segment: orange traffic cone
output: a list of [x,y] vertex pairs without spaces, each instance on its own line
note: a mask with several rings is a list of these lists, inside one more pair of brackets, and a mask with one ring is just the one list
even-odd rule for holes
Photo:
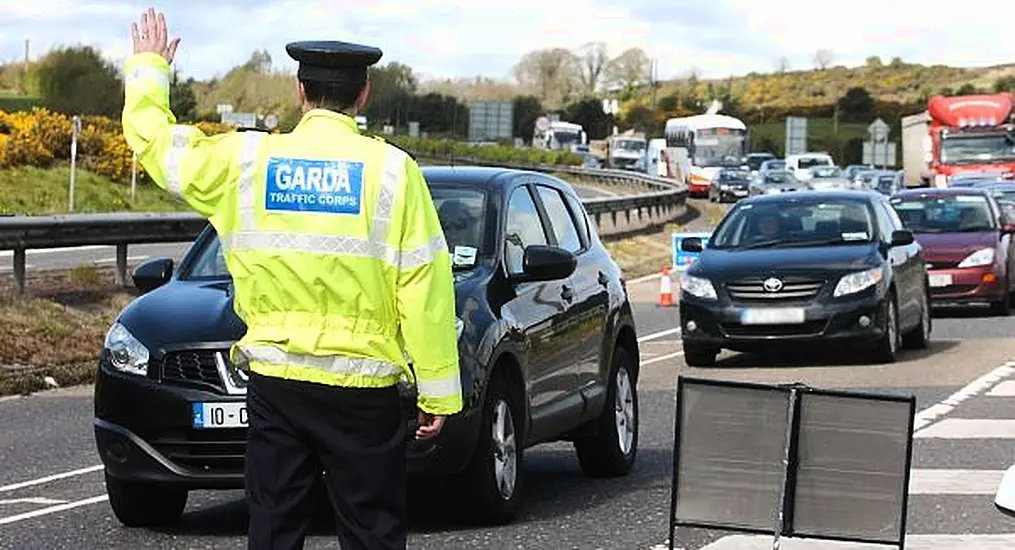
[[670,271],[669,267],[664,266],[661,275],[660,284],[659,307],[672,307],[673,305],[672,282],[670,276]]

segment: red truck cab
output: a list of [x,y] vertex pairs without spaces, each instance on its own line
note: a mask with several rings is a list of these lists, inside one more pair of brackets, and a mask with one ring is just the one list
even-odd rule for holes
[[934,96],[928,102],[929,127],[928,131],[931,144],[929,168],[930,184],[936,187],[945,187],[953,178],[987,172],[1004,174],[1015,171],[1015,127],[1011,122],[1013,95],[1008,93],[999,94],[960,96],[956,97]]

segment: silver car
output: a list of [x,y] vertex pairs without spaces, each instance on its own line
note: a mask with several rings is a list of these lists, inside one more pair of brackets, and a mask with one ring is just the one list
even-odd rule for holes
[[760,174],[750,185],[748,191],[749,196],[753,196],[765,194],[771,194],[806,190],[811,189],[809,185],[798,180],[792,172],[787,170],[772,170]]
[[832,191],[850,190],[855,188],[852,181],[844,175],[843,171],[838,166],[817,166],[810,169],[812,176],[810,183],[813,190]]

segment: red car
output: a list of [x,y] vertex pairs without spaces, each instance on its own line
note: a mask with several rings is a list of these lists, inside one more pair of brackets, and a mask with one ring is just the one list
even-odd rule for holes
[[1012,250],[1015,225],[1005,216],[992,194],[981,188],[934,188],[905,190],[892,197],[891,204],[908,229],[912,230],[923,250],[926,261],[932,302],[938,304],[989,303],[1001,316],[1010,314],[1015,284],[1015,255]]

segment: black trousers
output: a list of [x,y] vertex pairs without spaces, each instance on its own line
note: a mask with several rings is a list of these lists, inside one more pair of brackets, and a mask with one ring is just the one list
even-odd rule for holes
[[371,389],[339,388],[262,376],[251,373],[247,396],[249,425],[245,462],[245,486],[249,512],[248,549],[253,550],[279,550],[302,549],[313,519],[314,487],[323,470],[327,491],[336,512],[339,542],[343,550],[405,550],[407,542],[406,466],[407,424],[396,387]]

